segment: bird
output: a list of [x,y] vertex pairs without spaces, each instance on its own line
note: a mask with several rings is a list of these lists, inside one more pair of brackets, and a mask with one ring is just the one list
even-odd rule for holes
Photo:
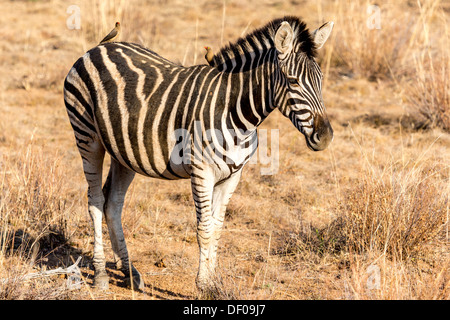
[[207,46],[205,46],[206,51],[205,58],[210,66],[214,66],[214,64],[213,60],[214,54],[211,48]]
[[118,22],[116,22],[115,27],[100,43],[101,44],[105,43],[112,42],[119,36],[120,32],[120,23]]

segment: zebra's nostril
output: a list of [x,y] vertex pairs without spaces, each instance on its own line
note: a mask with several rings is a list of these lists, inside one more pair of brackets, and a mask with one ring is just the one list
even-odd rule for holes
[[320,138],[318,133],[315,133],[315,140],[318,142],[320,142]]

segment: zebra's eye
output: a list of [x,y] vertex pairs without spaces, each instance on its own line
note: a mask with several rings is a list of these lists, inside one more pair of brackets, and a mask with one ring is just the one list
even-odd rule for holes
[[299,83],[297,78],[293,77],[288,77],[287,79],[290,86],[297,87],[299,86]]

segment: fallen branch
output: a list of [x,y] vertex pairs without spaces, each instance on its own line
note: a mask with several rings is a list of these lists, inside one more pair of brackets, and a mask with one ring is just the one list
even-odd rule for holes
[[71,275],[79,275],[80,273],[78,266],[78,265],[81,260],[81,255],[74,264],[66,268],[62,268],[60,267],[56,269],[37,272],[36,273],[32,273],[17,277],[13,278],[3,279],[0,280],[0,282],[4,284],[13,281],[27,281],[27,280],[39,278],[44,277],[64,274]]

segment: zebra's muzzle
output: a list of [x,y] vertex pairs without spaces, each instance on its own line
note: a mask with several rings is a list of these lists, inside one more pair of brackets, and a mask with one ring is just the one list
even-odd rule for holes
[[321,151],[327,148],[333,139],[334,135],[333,134],[333,130],[329,121],[325,115],[323,116],[316,116],[314,119],[313,130],[311,134],[305,135],[307,144],[310,149],[314,151]]

